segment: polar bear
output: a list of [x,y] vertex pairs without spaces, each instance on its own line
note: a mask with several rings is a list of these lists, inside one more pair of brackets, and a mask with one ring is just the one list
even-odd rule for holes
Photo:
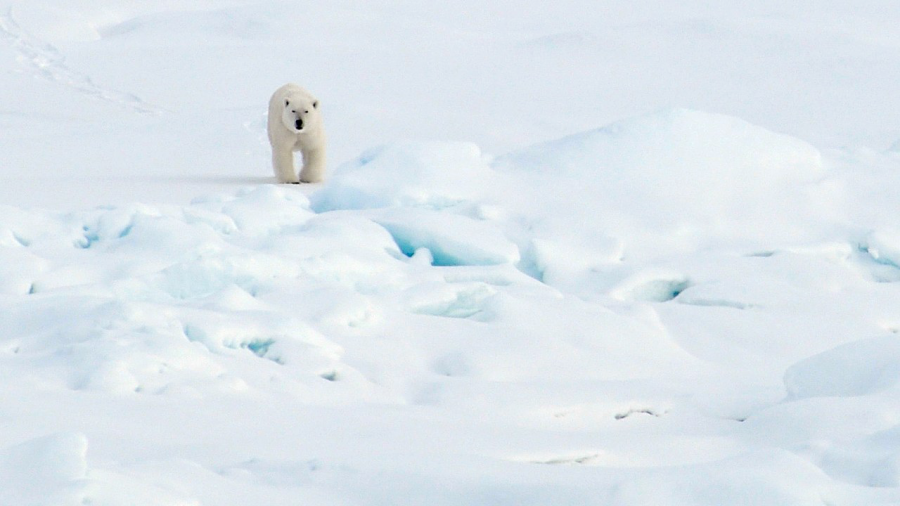
[[[320,103],[312,94],[296,84],[287,83],[274,92],[269,102],[267,130],[272,150],[272,158],[275,175],[280,183],[318,182],[323,180],[325,169],[326,139],[320,111]],[[294,163],[294,151],[301,151],[303,165],[298,178]]]

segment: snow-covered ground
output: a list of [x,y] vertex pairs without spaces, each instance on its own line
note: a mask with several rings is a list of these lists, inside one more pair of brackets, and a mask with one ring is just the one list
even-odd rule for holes
[[[900,33],[900,4],[888,1],[708,2],[491,1],[487,2],[188,0],[0,0],[0,506],[493,505],[728,505],[843,506],[900,504]],[[271,91],[288,80],[302,83],[321,98],[330,142],[330,178],[321,185],[274,185],[265,133],[265,108]]]

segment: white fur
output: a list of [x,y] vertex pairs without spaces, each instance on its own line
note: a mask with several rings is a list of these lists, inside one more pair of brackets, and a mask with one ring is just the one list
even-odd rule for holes
[[[317,182],[324,180],[325,169],[326,139],[320,111],[321,105],[313,95],[298,85],[289,83],[275,91],[269,102],[267,131],[272,148],[272,157],[275,174],[280,183]],[[294,151],[301,151],[303,165],[298,178],[294,164]],[[297,128],[297,120],[302,121],[302,129]]]

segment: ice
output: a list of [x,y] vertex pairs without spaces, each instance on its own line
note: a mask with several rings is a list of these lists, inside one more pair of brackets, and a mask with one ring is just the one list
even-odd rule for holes
[[[5,378],[25,379],[9,391],[40,428],[13,424],[20,440],[78,428],[98,444],[98,466],[59,493],[113,504],[130,494],[147,504],[202,504],[309,497],[314,504],[387,504],[396,494],[448,504],[490,502],[528,504],[563,497],[573,504],[711,504],[748,497],[746,504],[890,503],[896,496],[892,453],[874,444],[891,434],[888,411],[855,429],[853,441],[837,444],[848,423],[827,417],[817,424],[809,417],[896,392],[894,342],[898,328],[895,242],[888,226],[865,231],[851,199],[858,189],[808,145],[725,116],[678,110],[656,113],[492,159],[470,144],[408,142],[375,150],[336,170],[330,180],[317,188],[259,185],[194,198],[189,205],[127,203],[65,212],[3,207],[0,283],[7,306],[0,323],[15,332],[0,337]],[[121,423],[97,426],[97,417],[124,402],[137,411]],[[841,209],[821,211],[828,181],[840,181]],[[33,395],[67,400],[58,408],[30,405]],[[77,411],[85,398],[99,411]],[[163,464],[178,456],[178,474]],[[53,502],[53,487],[35,497]],[[854,488],[875,483],[879,492]],[[69,423],[62,410],[76,410]]]
[[877,263],[895,269],[900,269],[900,236],[895,231],[879,230],[869,235],[859,247]]
[[[415,215],[460,222],[443,230],[463,230],[464,219],[451,217],[456,214],[495,224],[479,228],[500,230],[519,248],[520,259],[515,261],[512,253],[476,253],[473,262],[517,261],[524,272],[557,286],[571,288],[574,279],[593,269],[606,269],[625,258],[646,258],[670,252],[691,251],[722,244],[763,249],[798,240],[816,240],[824,233],[814,217],[819,215],[818,184],[826,175],[819,152],[807,143],[767,131],[735,118],[687,110],[670,110],[629,120],[506,155],[489,164],[475,147],[462,144],[409,143],[377,149],[340,168],[322,190],[312,195],[312,207],[317,211],[398,207],[424,208]],[[459,250],[459,240],[410,229],[410,211],[403,211],[405,225],[389,224],[405,254],[427,246],[436,262],[465,263],[456,255],[434,250],[436,241]],[[482,231],[475,242],[485,245],[501,242],[485,239]]]
[[[900,503],[900,252],[897,78],[900,10],[884,2],[824,3],[592,2],[347,2],[314,4],[280,1],[0,0],[0,394],[0,506],[405,505],[890,505]],[[274,88],[294,80],[320,95],[329,138],[329,177],[321,184],[274,185],[265,130],[265,103]]]
[[386,228],[405,255],[412,257],[417,251],[424,248],[430,252],[431,264],[441,266],[478,265],[489,265],[507,263],[517,263],[520,259],[519,251],[515,244],[508,240],[496,226],[462,216],[445,213],[438,213],[425,210],[412,210],[406,209],[401,212],[382,212],[371,215],[374,222]]

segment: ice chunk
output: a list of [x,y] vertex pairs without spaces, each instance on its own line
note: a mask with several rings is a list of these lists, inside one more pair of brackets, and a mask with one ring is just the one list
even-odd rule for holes
[[373,214],[372,220],[384,227],[392,236],[403,253],[411,258],[419,248],[427,248],[431,253],[434,265],[492,265],[518,262],[520,258],[518,247],[507,239],[497,227],[489,223],[475,220],[459,215],[416,209],[395,210],[391,209]]

